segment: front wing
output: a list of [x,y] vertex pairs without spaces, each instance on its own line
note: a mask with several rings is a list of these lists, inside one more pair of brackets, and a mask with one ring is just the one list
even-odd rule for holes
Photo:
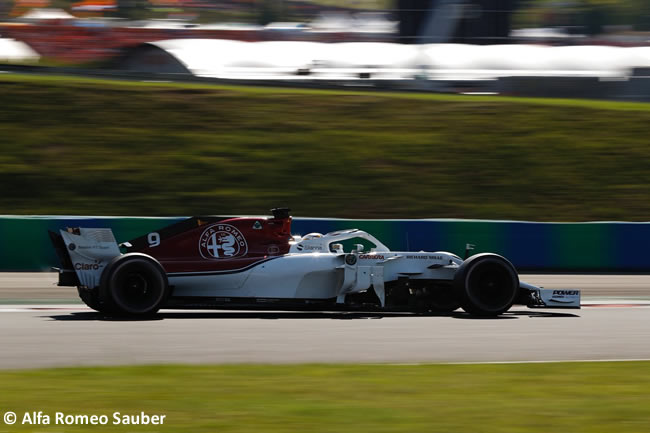
[[530,298],[527,306],[531,308],[563,308],[578,309],[580,308],[581,296],[580,291],[575,289],[546,289],[528,284],[524,283],[521,283],[521,287],[530,291]]

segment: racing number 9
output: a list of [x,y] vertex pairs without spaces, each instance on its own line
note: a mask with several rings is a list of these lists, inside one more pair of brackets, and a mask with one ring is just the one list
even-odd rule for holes
[[159,245],[160,245],[160,237],[159,233],[155,232],[152,232],[148,234],[147,238],[149,245],[149,247],[155,247]]

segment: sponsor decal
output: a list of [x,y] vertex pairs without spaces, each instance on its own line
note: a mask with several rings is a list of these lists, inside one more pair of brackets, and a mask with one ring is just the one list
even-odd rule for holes
[[104,265],[97,261],[94,263],[75,263],[74,265],[74,269],[77,270],[98,270],[104,267],[102,266]]
[[297,249],[299,251],[323,251],[323,247],[320,245],[299,244],[298,244]]
[[262,224],[258,221],[256,221],[253,226],[253,229],[257,230],[261,230],[262,228]]
[[109,246],[105,245],[100,245],[94,244],[92,245],[80,245],[77,247],[81,250],[87,249],[100,250],[106,250],[110,248]]
[[76,249],[76,245],[74,243],[70,243],[68,247],[68,248],[70,251],[74,251]]
[[274,255],[279,253],[280,251],[279,247],[276,245],[272,245],[268,247],[267,251],[269,255]]
[[406,259],[410,259],[429,260],[443,260],[443,256],[420,255],[408,255],[407,254]]
[[232,225],[224,224],[213,224],[204,230],[199,240],[199,251],[202,257],[208,259],[218,259],[231,258],[243,256],[247,253],[248,249],[247,241],[241,231]]
[[579,291],[577,290],[554,290],[553,292],[553,296],[577,296],[579,293]]
[[363,255],[359,255],[359,259],[376,260],[385,260],[384,255],[379,255],[361,254]]

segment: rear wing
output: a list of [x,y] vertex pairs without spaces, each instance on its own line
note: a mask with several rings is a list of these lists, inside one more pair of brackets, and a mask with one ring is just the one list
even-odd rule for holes
[[81,286],[89,288],[94,288],[99,286],[102,272],[111,260],[121,254],[117,243],[111,230],[107,228],[69,228],[65,230],[60,230],[59,234],[49,231],[50,238],[63,268],[57,269],[59,276],[58,286]]
[[58,286],[80,286],[81,284],[74,270],[74,266],[67,251],[65,243],[61,235],[52,231],[48,230],[49,237],[58,259],[61,267],[60,268],[54,267],[52,269],[58,272]]

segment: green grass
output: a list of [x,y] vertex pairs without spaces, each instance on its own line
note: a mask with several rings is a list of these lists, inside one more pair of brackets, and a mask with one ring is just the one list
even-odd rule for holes
[[15,411],[21,420],[25,412],[42,411],[54,418],[54,413],[111,415],[116,411],[125,414],[166,414],[164,426],[16,426],[9,428],[0,423],[0,431],[70,431],[249,432],[427,432],[591,432],[641,432],[650,430],[650,365],[646,362],[620,363],[576,363],[497,365],[425,365],[419,366],[353,365],[326,365],[155,366],[110,368],[59,369],[0,372],[0,412]]
[[5,214],[100,214],[127,215],[258,214],[278,204],[293,207],[295,215],[331,217],[407,218],[440,217],[579,221],[584,220],[647,220],[650,214],[649,138],[650,104],[594,101],[309,90],[182,84],[145,83],[60,77],[41,77],[0,74],[0,207]]

